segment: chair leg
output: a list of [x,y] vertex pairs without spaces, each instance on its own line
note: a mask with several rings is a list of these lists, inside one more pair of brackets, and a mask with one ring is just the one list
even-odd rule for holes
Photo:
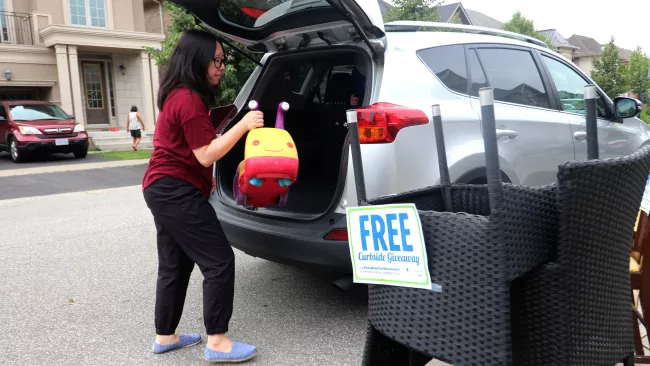
[[366,340],[363,353],[362,366],[383,366],[406,365],[410,357],[408,348],[384,336],[369,323],[367,326]]
[[635,357],[634,353],[633,353],[629,355],[624,359],[623,364],[625,366],[634,366],[635,364]]
[[409,366],[425,366],[432,358],[413,350],[409,350]]

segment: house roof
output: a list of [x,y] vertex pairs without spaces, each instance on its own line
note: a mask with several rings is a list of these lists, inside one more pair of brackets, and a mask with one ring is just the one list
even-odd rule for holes
[[575,53],[575,57],[597,56],[602,53],[602,48],[601,44],[594,39],[590,37],[578,35],[574,34],[567,40],[572,44],[578,48]]
[[385,1],[383,0],[378,0],[378,2],[382,16],[386,16],[385,15],[393,6]]
[[480,12],[468,9],[465,9],[466,13],[467,13],[469,18],[472,25],[490,28],[498,29],[502,29],[503,23]]
[[[633,51],[631,50],[616,46],[618,47],[619,55],[619,59],[625,60],[626,61],[630,61]],[[606,45],[602,45],[603,47]]]
[[442,5],[438,7],[438,12],[440,19],[441,22],[449,22],[449,21],[456,12],[459,7],[462,6],[461,3],[452,3],[450,4]]
[[538,31],[541,33],[549,40],[554,47],[558,48],[563,47],[575,49],[580,48],[570,43],[566,38],[564,38],[556,29],[549,29],[545,30]]

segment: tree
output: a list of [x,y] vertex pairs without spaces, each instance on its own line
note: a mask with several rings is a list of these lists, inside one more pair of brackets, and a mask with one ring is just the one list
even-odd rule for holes
[[554,50],[554,47],[550,41],[541,33],[535,30],[534,22],[521,14],[521,12],[516,12],[511,19],[507,22],[503,24],[502,29],[508,31],[521,34],[535,38],[540,40],[546,43],[550,47]]
[[[218,99],[214,102],[218,105],[231,104],[254,69],[256,65],[240,53],[223,44],[226,55],[226,72],[220,82],[219,87],[221,92]],[[162,69],[163,71],[171,55],[173,49],[183,32],[190,29],[200,29],[196,23],[194,17],[188,13],[182,8],[166,0],[163,4],[165,12],[169,12],[171,16],[171,23],[168,28],[166,38],[161,44],[161,49],[154,49],[147,46],[146,50],[149,54]],[[235,43],[229,42],[240,50],[244,51],[244,47]],[[252,55],[253,58],[259,61],[260,57],[256,55]]]
[[611,97],[615,97],[628,91],[627,74],[627,69],[620,61],[618,48],[614,43],[614,36],[605,47],[602,54],[594,59],[593,64],[593,70],[591,74],[592,79]]
[[393,21],[401,20],[424,21],[436,22],[439,21],[438,7],[441,0],[393,0],[393,7],[385,14],[384,21],[387,23]]
[[650,80],[647,79],[648,75],[648,67],[650,64],[650,58],[642,51],[641,47],[638,47],[631,55],[627,79],[629,86],[633,91],[634,93],[638,94],[640,100],[646,104],[648,101],[648,91],[650,88]]

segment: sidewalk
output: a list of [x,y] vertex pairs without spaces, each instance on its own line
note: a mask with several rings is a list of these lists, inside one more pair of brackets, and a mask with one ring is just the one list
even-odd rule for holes
[[0,177],[7,177],[34,174],[48,173],[72,171],[77,171],[93,169],[110,168],[147,164],[150,159],[141,159],[137,160],[121,160],[101,162],[80,164],[74,164],[58,165],[34,167],[21,169],[13,169],[0,171]]

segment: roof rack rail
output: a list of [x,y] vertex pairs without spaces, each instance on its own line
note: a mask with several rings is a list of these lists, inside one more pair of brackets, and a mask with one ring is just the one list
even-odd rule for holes
[[546,48],[550,47],[544,42],[538,39],[517,33],[491,28],[458,24],[434,22],[416,21],[394,21],[384,24],[385,31],[390,32],[411,32],[416,31],[420,28],[434,28],[444,30],[482,34],[507,37],[534,44]]

